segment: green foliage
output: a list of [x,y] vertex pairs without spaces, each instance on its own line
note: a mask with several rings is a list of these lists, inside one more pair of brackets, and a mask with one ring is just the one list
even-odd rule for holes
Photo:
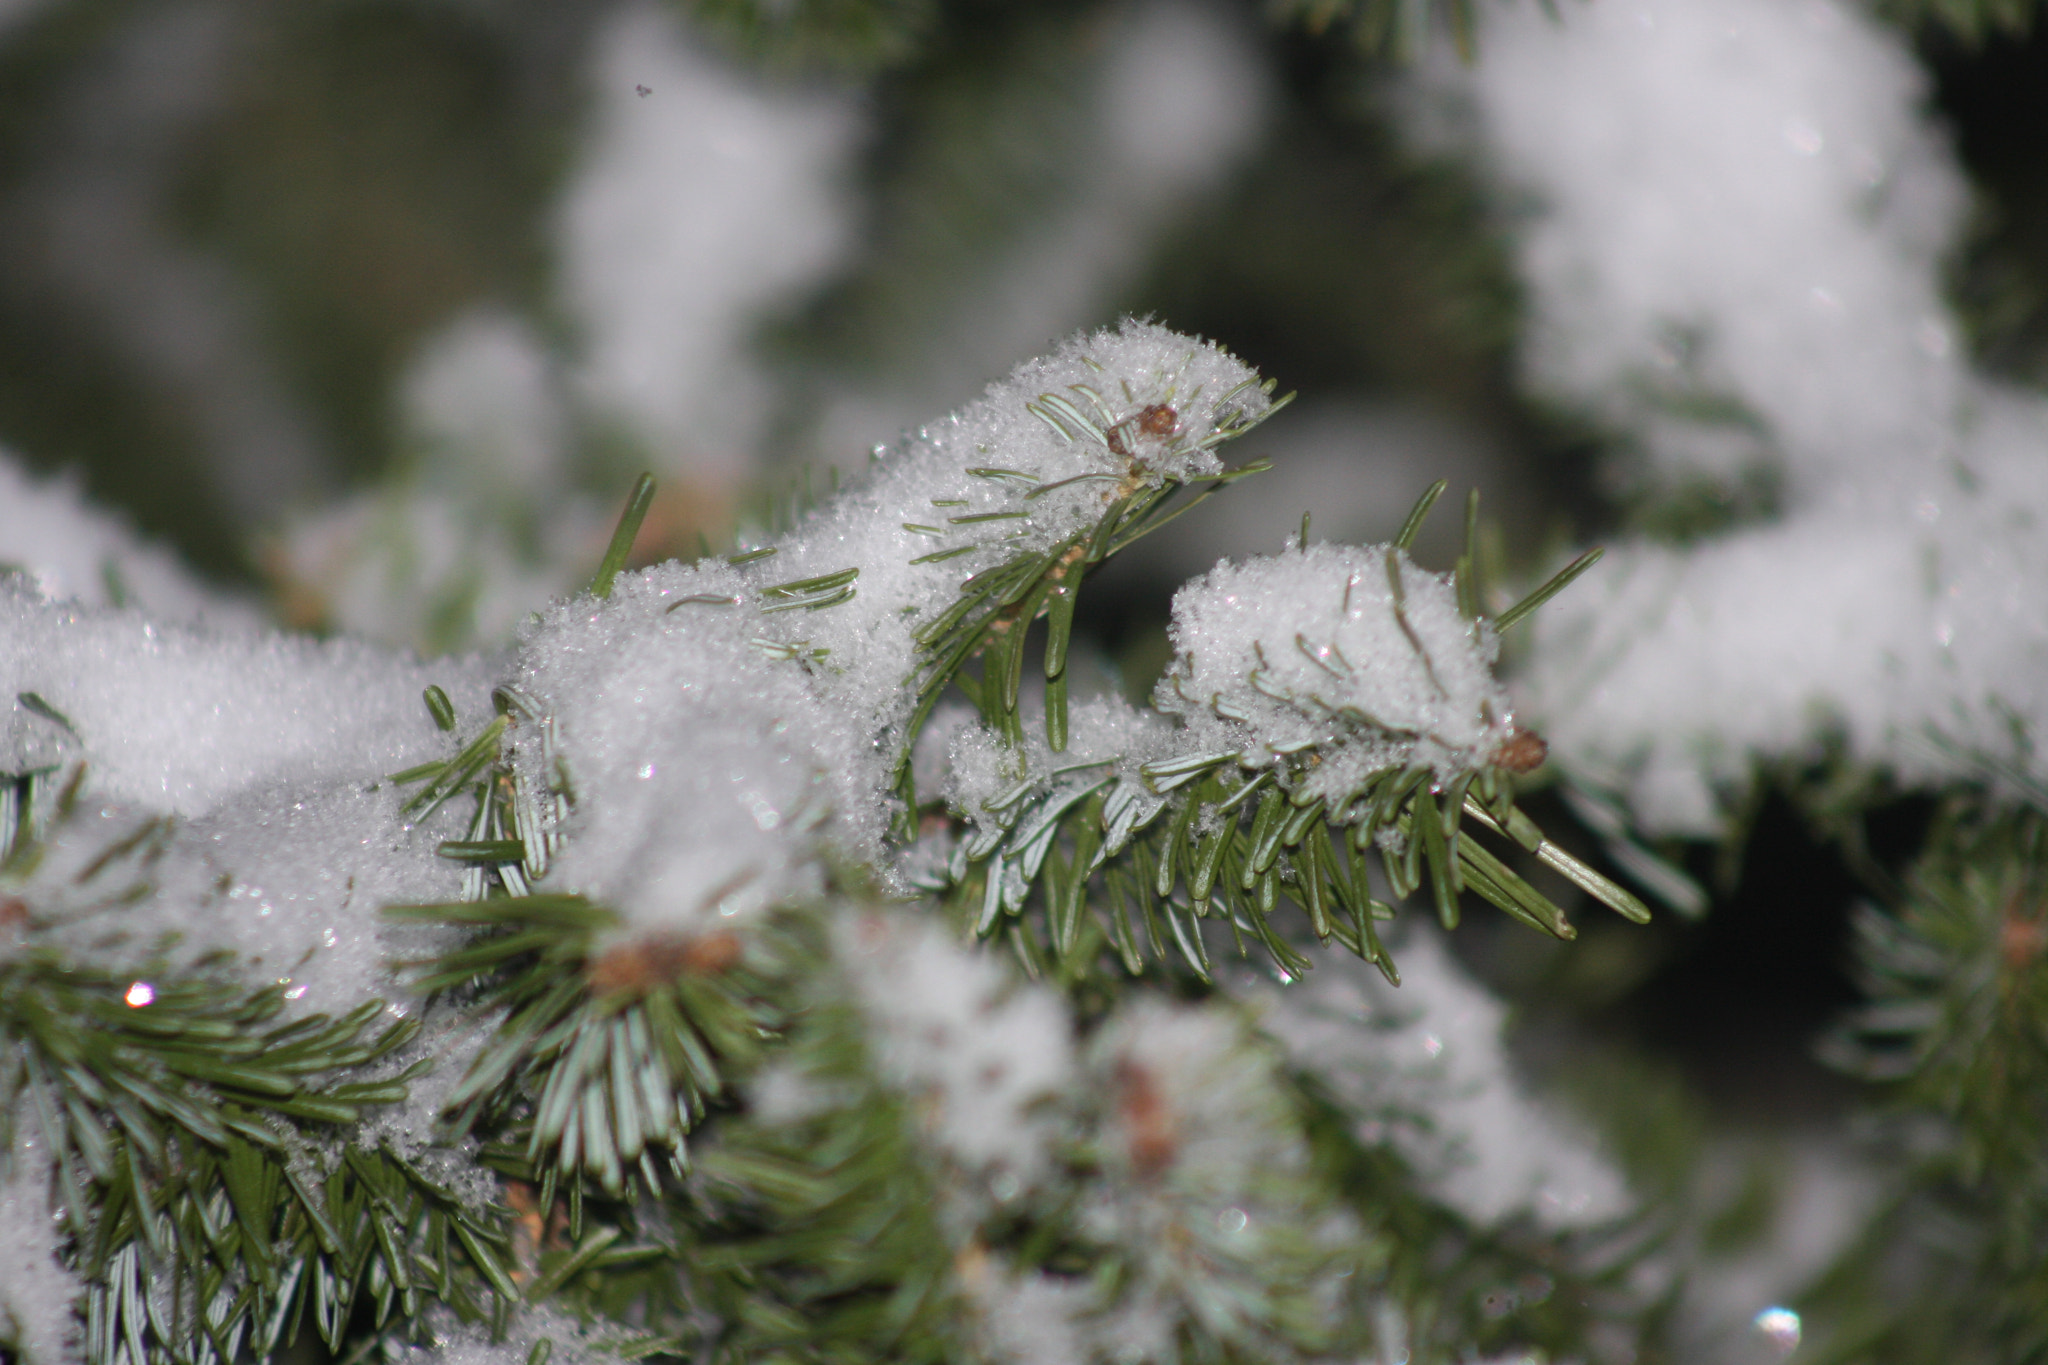
[[[1352,795],[1336,820],[1320,798],[1298,803],[1287,792],[1287,777],[1244,776],[1227,753],[1148,767],[1135,782],[1100,764],[1054,773],[1044,783],[1020,784],[1006,804],[985,808],[985,822],[958,846],[950,870],[953,905],[983,937],[1005,937],[1034,969],[1082,975],[1108,947],[1132,974],[1173,946],[1188,969],[1206,981],[1211,971],[1199,921],[1217,917],[1232,931],[1240,953],[1255,944],[1292,976],[1311,967],[1272,919],[1281,896],[1299,906],[1318,940],[1334,942],[1399,978],[1375,924],[1393,918],[1395,909],[1375,896],[1367,865],[1374,851],[1397,902],[1428,886],[1440,918],[1455,928],[1459,893],[1468,889],[1534,928],[1567,940],[1575,933],[1559,907],[1463,829],[1463,818],[1513,840],[1630,918],[1648,918],[1637,899],[1548,841],[1514,805],[1504,777],[1487,773],[1438,799],[1430,768],[1388,769]],[[1032,926],[1019,918],[1028,905],[1037,908]]]
[[715,1360],[732,1362],[945,1361],[961,1359],[953,1248],[938,1226],[934,1173],[905,1100],[877,1084],[863,1040],[865,1026],[827,963],[818,956],[801,987],[804,1002],[775,1064],[781,1082],[800,1096],[787,1112],[749,1112],[723,1123],[700,1157],[692,1193],[706,1223],[686,1262],[709,1303],[729,1325]]
[[792,3],[776,3],[771,0],[687,0],[685,7],[713,33],[769,66],[798,69],[820,67],[862,76],[903,63],[915,57],[938,15],[936,0],[796,0]]
[[1903,25],[1913,28],[1939,28],[1972,47],[1999,36],[2025,35],[2032,27],[2040,6],[2037,0],[1879,0],[1878,10]]
[[608,598],[617,576],[624,568],[647,512],[653,501],[656,485],[651,474],[643,472],[636,481],[602,560],[594,576],[589,589],[593,596],[602,599]]
[[[296,1339],[303,1320],[335,1351],[366,1310],[373,1329],[416,1330],[430,1301],[445,1305],[466,1321],[500,1318],[512,1288],[502,1262],[506,1239],[501,1219],[464,1202],[401,1151],[353,1138],[356,1125],[377,1107],[400,1102],[425,1062],[398,1070],[391,1060],[419,1031],[415,1020],[386,1020],[383,1001],[370,1001],[338,1020],[320,1014],[282,1022],[283,983],[252,989],[234,980],[221,956],[175,967],[153,956],[126,970],[79,962],[52,939],[80,918],[95,917],[118,936],[120,908],[148,892],[144,879],[168,832],[164,821],[144,821],[57,889],[34,882],[35,844],[17,844],[6,870],[18,890],[4,900],[25,943],[0,968],[0,1110],[31,1126],[51,1161],[69,1263],[86,1285],[85,1350],[93,1362],[226,1365],[246,1350],[263,1357]],[[59,826],[72,815],[71,787],[50,817]]]
[[2048,1350],[2048,1273],[2040,1254],[2040,1231],[2048,1222],[2048,1160],[2038,1136],[2048,1125],[2048,814],[1962,798],[1944,813],[1896,908],[1868,910],[1858,922],[1859,957],[1871,1002],[1853,1016],[1829,1050],[1836,1062],[1881,1085],[1888,1098],[1891,1187],[1885,1205],[1812,1301],[1830,1329],[1817,1361],[1986,1362],[2040,1359]]
[[615,1196],[636,1165],[651,1190],[661,1183],[654,1153],[664,1150],[680,1164],[682,1140],[724,1088],[727,1067],[750,1065],[782,1022],[772,989],[788,969],[774,957],[774,935],[617,943],[599,952],[599,935],[616,923],[615,915],[577,896],[546,894],[386,909],[393,918],[456,925],[483,931],[461,949],[416,966],[415,985],[429,993],[457,992],[464,1009],[503,1012],[493,1038],[446,1101],[457,1130],[523,1134],[525,1158],[549,1174],[589,1172]]
[[[518,1006],[452,1098],[455,1123],[488,1137],[481,1158],[507,1182],[525,1302],[548,1301],[586,1321],[612,1325],[603,1349],[626,1359],[659,1352],[718,1362],[955,1359],[950,1246],[934,1230],[931,1172],[903,1101],[874,1081],[859,1020],[825,946],[825,910],[810,906],[750,935],[743,956],[728,959],[737,939],[664,952],[636,944],[622,958],[556,957],[539,973],[508,952],[493,977],[500,1000],[539,977],[564,978],[579,1003],[556,1016],[540,1047],[518,1050],[533,1035],[535,1009]],[[587,907],[546,909],[503,897],[478,906],[417,907],[417,917],[501,919],[522,927],[476,944],[485,955],[538,928],[563,952],[610,918]],[[707,997],[773,976],[777,1007],[736,1022],[747,1035],[699,1028],[694,1020],[722,1017]],[[765,1112],[719,1078],[743,1073],[735,1057],[755,1068],[749,1093],[759,1099],[764,1063],[810,1100],[786,1112]],[[671,1084],[675,1123],[657,1137],[655,1085]],[[636,1164],[620,1121],[638,1102],[644,1150]],[[716,1113],[717,1121],[685,1144],[684,1134]],[[571,1117],[548,1138],[557,1110]]]
[[1315,35],[1335,27],[1347,31],[1365,53],[1411,59],[1419,54],[1437,32],[1447,30],[1459,53],[1469,59],[1474,50],[1476,18],[1473,0],[1272,0],[1270,7],[1276,18],[1297,23]]
[[[1531,927],[1567,940],[1575,933],[1558,906],[1463,829],[1466,818],[1519,847],[1625,917],[1646,921],[1649,912],[1636,897],[1553,843],[1515,805],[1510,773],[1493,762],[1444,784],[1430,767],[1382,768],[1336,802],[1303,791],[1301,780],[1324,760],[1318,745],[1299,749],[1274,768],[1248,776],[1234,752],[1190,754],[1120,773],[1118,758],[1073,765],[1022,781],[972,814],[976,829],[955,846],[943,879],[933,882],[982,938],[1005,937],[1032,970],[1082,976],[1109,949],[1133,975],[1173,945],[1186,967],[1205,982],[1211,971],[1199,920],[1214,917],[1229,927],[1241,954],[1256,943],[1290,976],[1311,967],[1271,920],[1283,894],[1302,909],[1317,940],[1337,943],[1399,979],[1375,925],[1395,914],[1374,892],[1367,861],[1374,850],[1396,902],[1427,887],[1445,928],[1458,924],[1460,894],[1468,889]],[[950,647],[942,662],[988,723],[1014,745],[1023,738],[1019,704],[1024,631],[1014,627],[985,656],[979,680],[957,672],[967,656],[990,636],[986,625]],[[1059,566],[1077,540],[1042,557],[1014,562],[987,595],[1017,594],[1019,628],[1052,592],[1072,591]],[[1057,754],[1065,744],[1063,668],[1072,606],[1048,616],[1046,720],[1049,745]],[[1494,619],[1504,631],[1553,596],[1598,559],[1586,553]],[[1475,617],[1480,596],[1475,580],[1477,497],[1467,507],[1467,545],[1455,573],[1460,604]],[[1395,541],[1405,550],[1445,486],[1438,482],[1416,503]],[[1116,549],[1136,536],[1104,538],[1121,513],[1114,507],[1090,543]],[[958,605],[932,631],[966,614]],[[1020,918],[1028,905],[1036,906],[1035,925]],[[1000,605],[980,620],[1001,624]],[[925,711],[938,695],[928,680]],[[1079,569],[1094,559],[1072,556]]]

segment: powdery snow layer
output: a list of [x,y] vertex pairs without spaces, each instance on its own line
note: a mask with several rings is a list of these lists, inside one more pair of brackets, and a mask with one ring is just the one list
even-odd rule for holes
[[1437,933],[1420,927],[1396,947],[1403,983],[1397,991],[1372,966],[1346,954],[1328,953],[1307,977],[1284,986],[1255,982],[1249,995],[1268,1034],[1284,1049],[1291,1064],[1318,1077],[1357,1119],[1362,1140],[1389,1143],[1419,1172],[1434,1197],[1483,1227],[1524,1216],[1551,1230],[1595,1225],[1628,1213],[1632,1203],[1620,1175],[1587,1141],[1521,1091],[1503,1041],[1504,1007],[1458,967]]
[[1098,773],[1113,763],[1119,776],[1133,782],[1141,781],[1139,770],[1144,764],[1191,752],[1183,732],[1169,720],[1106,694],[1070,705],[1067,749],[1055,754],[1049,747],[1042,724],[1026,724],[1023,743],[1011,749],[997,732],[974,722],[954,726],[939,789],[955,812],[968,821],[980,822],[1023,782],[1041,783],[1065,769],[1088,769]]
[[1961,180],[1946,147],[1917,110],[1926,85],[1902,38],[1832,0],[1602,0],[1549,18],[1533,6],[1490,7],[1477,65],[1427,83],[1463,102],[1464,134],[1530,205],[1516,248],[1535,312],[1524,355],[1534,383],[1631,433],[1651,487],[1757,480],[1778,492],[1774,518],[1683,548],[1627,544],[1535,618],[1526,695],[1563,764],[1583,778],[1628,794],[1640,822],[1656,833],[1715,834],[1727,798],[1761,758],[1815,759],[1838,736],[1852,759],[1882,765],[1907,782],[1972,776],[1971,748],[2042,771],[2032,737],[2048,720],[2048,595],[2042,590],[2048,405],[1973,377],[1956,353],[1937,270],[1957,226]]
[[865,853],[877,847],[882,821],[863,804],[873,760],[849,725],[834,725],[812,695],[803,663],[756,646],[753,615],[736,605],[744,575],[721,564],[668,564],[625,580],[606,603],[586,596],[556,605],[531,632],[521,656],[518,685],[547,708],[561,770],[552,773],[535,727],[524,724],[512,733],[531,785],[566,784],[575,806],[568,843],[548,874],[551,888],[583,892],[620,910],[639,928],[685,933],[821,889],[816,862],[818,825],[835,809],[846,812],[838,828],[846,845]]
[[[393,957],[417,958],[452,946],[445,932],[388,926],[379,912],[385,905],[453,900],[460,894],[460,869],[434,855],[438,842],[461,833],[450,820],[431,830],[407,826],[399,809],[402,793],[350,783],[323,787],[267,786],[190,819],[163,819],[135,807],[86,801],[64,822],[44,832],[45,848],[32,876],[14,888],[40,927],[39,941],[68,947],[80,960],[116,970],[185,970],[212,951],[230,950],[237,970],[252,985],[280,984],[290,1014],[343,1013],[370,999],[383,999],[403,1011],[412,1001],[389,969]],[[131,847],[136,856],[108,859],[109,849]]]
[[[451,739],[437,730],[421,699],[425,686],[441,684],[471,727],[482,719],[488,669],[482,660],[445,660],[429,665],[358,643],[160,624],[137,610],[100,610],[47,600],[0,586],[0,751],[0,772],[21,773],[79,758],[90,763],[93,795],[168,814],[198,815],[260,785],[287,780],[304,790],[347,781],[367,782],[449,752]],[[29,693],[47,708],[21,700]]]
[[1305,791],[1336,801],[1359,789],[1370,774],[1391,766],[1432,765],[1443,778],[1482,765],[1512,732],[1510,707],[1491,671],[1498,645],[1490,627],[1461,613],[1450,579],[1421,570],[1401,551],[1385,546],[1319,546],[1218,567],[1176,593],[1170,633],[1176,656],[1154,699],[1161,709],[1183,716],[1196,749],[1241,750],[1249,764],[1315,746],[1322,761],[1302,778]]
[[556,606],[527,634],[515,682],[548,716],[559,773],[534,737],[519,741],[530,784],[567,781],[575,804],[568,847],[550,876],[552,886],[589,892],[620,908],[633,928],[683,931],[815,890],[815,837],[829,837],[841,854],[881,869],[895,764],[915,699],[916,633],[952,605],[967,578],[1024,554],[1052,550],[1092,529],[1119,495],[1220,471],[1213,446],[1271,406],[1253,371],[1221,349],[1150,324],[1133,323],[1079,337],[992,386],[982,400],[912,435],[788,536],[730,560],[664,565],[621,579],[608,601],[581,598]]
[[[413,828],[400,810],[405,795],[386,775],[450,753],[456,739],[436,729],[420,696],[428,683],[443,684],[470,730],[480,722],[488,668],[481,660],[444,660],[430,666],[353,643],[158,624],[132,610],[97,610],[6,591],[0,602],[0,774],[40,774],[38,812],[49,815],[51,789],[83,765],[82,796],[71,817],[42,831],[49,847],[19,894],[53,937],[105,961],[189,963],[213,949],[231,949],[251,982],[282,982],[293,1012],[343,1011],[369,998],[400,996],[385,963],[401,940],[379,918],[385,903],[448,899],[459,893],[459,871],[433,854],[437,841],[458,834],[456,811],[444,810],[430,828]],[[149,856],[139,869],[101,855],[146,830]],[[116,894],[133,881],[149,886],[139,900]]]

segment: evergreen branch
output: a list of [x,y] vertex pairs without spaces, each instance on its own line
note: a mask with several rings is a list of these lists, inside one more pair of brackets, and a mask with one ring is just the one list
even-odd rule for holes
[[[986,721],[1016,741],[1023,737],[1019,706],[1028,628],[1042,615],[1048,622],[1044,664],[1047,687],[1045,734],[1055,753],[1065,749],[1068,723],[1066,661],[1081,582],[1094,567],[1167,524],[1231,483],[1270,468],[1270,461],[1260,458],[1208,480],[1194,496],[1174,501],[1188,486],[1170,478],[1147,484],[1145,469],[1127,452],[1125,431],[1147,420],[1150,407],[1119,422],[1085,415],[1075,403],[1048,393],[1031,408],[1066,438],[1096,442],[1127,460],[1130,469],[1094,526],[1074,533],[1048,549],[1020,554],[963,580],[958,598],[918,633],[919,666],[910,683],[917,700],[906,734],[915,739],[949,685],[965,681]],[[1290,402],[1288,393],[1254,417],[1235,411],[1197,444],[1205,448],[1240,435]],[[908,814],[918,806],[908,742],[899,755],[896,784],[905,814],[899,818],[898,837],[912,837]],[[1028,489],[1022,496],[1029,502],[1065,485],[1035,483],[1026,471],[990,471]],[[963,679],[962,671],[977,655],[984,662],[980,679]],[[914,562],[937,561],[975,547],[941,549]],[[1173,422],[1171,408],[1153,420],[1162,426]]]
[[1476,53],[1476,10],[1471,0],[1309,0],[1284,0],[1273,7],[1275,18],[1294,20],[1314,35],[1336,27],[1348,28],[1359,47],[1368,53],[1412,61],[1424,51],[1440,15],[1461,58],[1470,61]]
[[500,1325],[518,1294],[519,1264],[503,1217],[456,1194],[405,1153],[363,1136],[360,1125],[373,1109],[403,1102],[428,1059],[396,1065],[420,1031],[417,1019],[389,1018],[382,1001],[367,1001],[344,1016],[284,1019],[285,982],[251,988],[230,974],[232,959],[218,951],[184,967],[154,957],[127,969],[78,962],[49,937],[81,918],[114,914],[150,894],[148,874],[176,828],[167,819],[142,820],[57,884],[30,880],[44,845],[71,818],[83,770],[75,770],[41,820],[24,811],[33,838],[17,845],[9,877],[22,888],[4,902],[25,940],[0,970],[0,1113],[31,1129],[51,1158],[52,1206],[63,1211],[64,1263],[82,1279],[85,1357],[95,1365],[217,1365],[285,1350],[307,1326],[336,1354],[351,1340],[398,1341],[425,1334],[429,1311],[451,1311],[459,1321]]
[[615,914],[576,895],[523,895],[471,902],[387,907],[391,918],[485,930],[461,948],[433,961],[412,964],[415,985],[430,993],[459,992],[467,1009],[503,1012],[495,1033],[447,1101],[457,1131],[506,1126],[524,1134],[524,1158],[537,1168],[569,1175],[588,1171],[609,1194],[620,1194],[628,1175],[638,1170],[650,1190],[660,1186],[655,1154],[664,1151],[680,1173],[685,1138],[724,1089],[729,1070],[751,1065],[783,1018],[770,1001],[777,979],[778,935],[771,929],[746,942],[730,930],[690,939],[641,939],[600,949],[600,935],[616,923]]
[[[759,1101],[728,1106],[700,1142],[687,1172],[674,1162],[636,1189],[603,1190],[590,1167],[571,1172],[549,1152],[534,1161],[529,1132],[555,1074],[535,1071],[482,1158],[506,1177],[529,1301],[550,1297],[579,1313],[638,1328],[639,1338],[611,1348],[628,1355],[657,1351],[719,1360],[808,1359],[825,1341],[844,1344],[848,1359],[954,1360],[953,1251],[933,1220],[937,1192],[909,1105],[874,1078],[865,1025],[826,949],[824,917],[799,910],[782,917],[770,939],[781,962],[774,1068],[812,1100],[783,1115]],[[481,913],[459,913],[465,924],[483,919]]]
[[359,1310],[368,1304],[376,1326],[418,1327],[430,1300],[473,1320],[491,1315],[500,1227],[391,1150],[348,1145],[336,1161],[318,1156],[371,1108],[401,1101],[422,1064],[396,1075],[361,1077],[415,1036],[417,1024],[404,1019],[372,1032],[383,1002],[371,1001],[339,1020],[319,1016],[278,1024],[283,987],[250,988],[203,973],[128,975],[72,965],[47,948],[34,948],[0,968],[0,1033],[11,1061],[0,1081],[11,1111],[28,1113],[50,1153],[75,1269],[85,1283],[86,1350],[89,1360],[225,1365],[245,1349],[263,1357],[291,1342],[307,1316],[330,1349],[339,1349]]
[[[1465,815],[1495,834],[1535,828],[1513,804],[1510,778],[1496,768],[1480,774],[1438,805],[1430,768],[1386,769],[1337,805],[1289,795],[1292,777],[1246,776],[1230,753],[1135,769],[1100,764],[1021,786],[1008,802],[983,808],[973,832],[957,843],[941,888],[979,936],[1009,940],[1033,969],[1079,976],[1107,948],[1134,974],[1173,945],[1185,967],[1206,980],[1210,971],[1200,921],[1221,920],[1241,954],[1255,946],[1291,975],[1310,967],[1272,917],[1281,898],[1298,906],[1317,940],[1337,943],[1398,978],[1375,924],[1393,917],[1394,909],[1375,895],[1367,867],[1374,854],[1394,902],[1427,888],[1446,927],[1456,927],[1458,894],[1466,889],[1534,928],[1566,940],[1576,935],[1560,908],[1462,830]],[[1571,876],[1587,893],[1634,921],[1648,919],[1640,900],[1536,834],[1531,852]],[[1040,907],[1038,928],[1020,918],[1031,905]]]
[[815,970],[808,979],[811,1000],[801,1011],[779,1066],[820,1101],[799,1117],[740,1116],[721,1125],[717,1140],[700,1155],[697,1187],[707,1218],[681,1256],[710,1307],[727,1323],[724,1360],[809,1359],[822,1342],[834,1342],[846,1359],[945,1362],[961,1358],[952,1248],[934,1218],[938,1200],[927,1150],[913,1138],[914,1124],[903,1100],[875,1083],[864,1040],[866,1031],[854,1008]]
[[642,472],[632,489],[604,556],[592,580],[589,591],[599,599],[609,598],[616,576],[624,568],[654,495],[656,484],[651,474]]
[[[1460,894],[1468,890],[1532,927],[1565,940],[1576,935],[1561,909],[1493,853],[1464,834],[1464,819],[1519,847],[1625,918],[1644,923],[1649,913],[1636,896],[1545,838],[1514,802],[1512,775],[1541,763],[1545,746],[1530,732],[1514,729],[1477,763],[1457,769],[1458,752],[1434,733],[1393,729],[1352,702],[1358,669],[1337,646],[1295,635],[1294,649],[1341,700],[1334,702],[1282,686],[1261,643],[1241,702],[1217,692],[1198,705],[1171,670],[1161,690],[1232,725],[1240,743],[1251,738],[1249,702],[1277,702],[1285,714],[1314,716],[1318,729],[1308,738],[1254,742],[1250,747],[1183,752],[1138,763],[1124,753],[1041,770],[965,812],[973,827],[928,889],[945,892],[980,937],[1006,937],[1031,970],[1079,976],[1109,950],[1134,974],[1170,940],[1186,968],[1206,981],[1210,971],[1201,920],[1221,920],[1242,955],[1255,943],[1285,973],[1298,974],[1310,966],[1271,919],[1282,897],[1301,908],[1316,939],[1339,942],[1395,979],[1395,969],[1374,927],[1394,911],[1375,896],[1366,866],[1375,849],[1385,885],[1396,903],[1426,888],[1445,928],[1457,926]],[[1383,607],[1414,662],[1415,682],[1449,697],[1413,620],[1403,552],[1446,487],[1441,481],[1425,491],[1382,556],[1387,587]],[[1028,767],[1015,710],[1022,651],[989,650],[981,679],[969,689],[989,729]],[[1467,543],[1450,586],[1460,612],[1477,604],[1477,498],[1466,502]],[[1598,552],[1582,557],[1510,610],[1518,620],[1585,571]],[[1345,789],[1330,790],[1331,775],[1348,770],[1351,753],[1407,753],[1361,772]],[[1048,738],[1055,757],[1065,748],[1066,721],[1051,716],[1064,691],[1048,686]],[[1356,570],[1342,587],[1341,620],[1351,619]],[[1044,573],[1034,564],[1019,575],[1035,585]],[[1476,639],[1486,627],[1472,619],[1467,633]]]
[[[2048,1282],[2039,1254],[2038,1230],[2048,1218],[2048,1169],[2038,1137],[2048,1113],[2048,812],[1963,796],[1943,810],[1896,904],[1865,910],[1856,920],[1857,958],[1866,999],[1822,1045],[1825,1060],[1880,1087],[1899,1164],[1889,1205],[1876,1211],[1862,1237],[1814,1293],[1817,1359],[2029,1359],[2048,1345]],[[1903,1265],[1911,1274],[1895,1279],[1887,1271]]]

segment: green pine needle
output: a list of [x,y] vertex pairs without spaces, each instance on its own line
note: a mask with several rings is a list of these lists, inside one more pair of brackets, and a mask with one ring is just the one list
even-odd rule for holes
[[608,598],[618,574],[624,569],[641,526],[655,494],[656,484],[651,474],[642,472],[630,493],[606,552],[590,584],[590,593],[601,599]]

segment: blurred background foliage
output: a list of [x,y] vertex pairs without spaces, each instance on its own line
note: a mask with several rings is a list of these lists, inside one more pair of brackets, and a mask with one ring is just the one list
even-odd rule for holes
[[[93,494],[221,580],[258,580],[260,538],[285,516],[391,477],[412,455],[396,408],[403,375],[437,331],[477,305],[505,306],[568,347],[576,325],[559,306],[560,200],[590,133],[593,33],[619,6],[594,0],[315,0],[287,7],[220,0],[13,0],[0,17],[0,440],[34,468],[80,470]],[[1457,424],[1463,448],[1488,454],[1487,485],[1513,493],[1510,536],[1525,547],[1560,520],[1582,534],[1612,518],[1587,475],[1594,436],[1529,405],[1511,384],[1516,290],[1481,188],[1459,166],[1420,160],[1389,131],[1383,88],[1430,18],[1449,42],[1466,6],[1294,0],[1213,8],[1268,83],[1254,144],[1161,214],[1129,222],[1128,265],[1082,290],[1047,335],[1132,310],[1217,336],[1318,401],[1395,405]],[[1022,7],[977,0],[844,0],[777,6],[677,2],[698,35],[774,83],[824,86],[856,102],[859,146],[845,166],[857,244],[827,271],[761,310],[753,340],[776,365],[776,415],[749,466],[765,472],[780,459],[857,458],[845,441],[823,450],[805,421],[844,388],[910,389],[939,411],[1048,338],[1035,335],[933,385],[935,341],[978,326],[976,286],[1082,189],[1096,118],[1087,89],[1128,6],[1068,0]],[[1937,77],[1937,99],[1979,190],[1976,233],[1954,268],[1954,294],[1989,365],[2028,380],[2048,375],[2048,198],[2036,151],[2048,129],[2048,50],[2023,0],[1899,0],[1889,10],[1916,30]],[[592,458],[585,477],[607,487],[617,464]]]

